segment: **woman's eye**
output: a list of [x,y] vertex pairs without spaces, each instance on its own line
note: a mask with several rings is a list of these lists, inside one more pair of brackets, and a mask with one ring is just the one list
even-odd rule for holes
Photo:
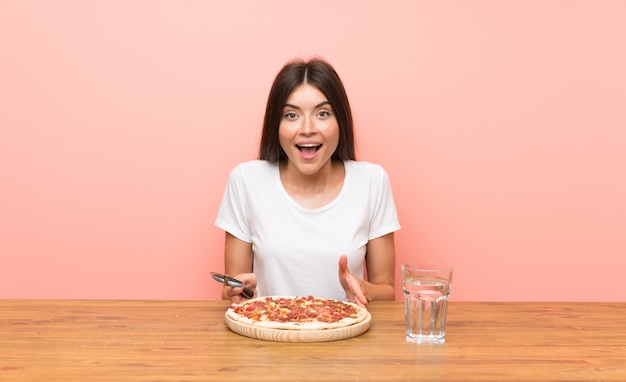
[[318,112],[318,116],[324,118],[326,118],[330,116],[330,112],[329,112],[325,110],[322,110]]
[[289,112],[285,114],[285,118],[290,119],[295,119],[297,117],[296,113],[293,112]]

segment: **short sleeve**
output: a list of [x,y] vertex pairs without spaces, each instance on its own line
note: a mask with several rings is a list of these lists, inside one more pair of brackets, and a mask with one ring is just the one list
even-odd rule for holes
[[247,242],[251,242],[251,237],[247,213],[248,209],[246,208],[248,201],[246,195],[246,187],[241,164],[230,172],[226,186],[215,223],[216,226],[231,234],[241,240]]
[[381,167],[379,167],[380,171],[378,175],[374,178],[375,180],[372,184],[372,191],[374,195],[373,202],[369,238],[371,240],[385,235],[398,230],[401,228],[399,222],[396,209],[389,177],[386,171]]

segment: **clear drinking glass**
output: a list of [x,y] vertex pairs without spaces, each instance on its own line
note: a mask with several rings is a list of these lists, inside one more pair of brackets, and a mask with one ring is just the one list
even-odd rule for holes
[[452,268],[448,264],[429,262],[414,262],[401,265],[402,275],[402,283],[404,295],[406,328],[406,341],[416,343],[441,344],[445,342],[447,308],[451,288]]

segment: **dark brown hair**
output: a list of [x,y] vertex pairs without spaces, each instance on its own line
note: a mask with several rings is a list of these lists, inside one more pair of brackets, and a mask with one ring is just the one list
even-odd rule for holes
[[305,83],[315,86],[326,96],[334,112],[339,128],[339,144],[331,158],[338,160],[355,160],[355,152],[353,120],[348,98],[344,87],[337,73],[330,64],[320,59],[314,59],[307,61],[294,61],[285,65],[277,75],[272,85],[267,102],[263,126],[260,148],[259,159],[275,162],[286,158],[286,155],[280,145],[278,133],[284,107],[287,99],[295,88]]

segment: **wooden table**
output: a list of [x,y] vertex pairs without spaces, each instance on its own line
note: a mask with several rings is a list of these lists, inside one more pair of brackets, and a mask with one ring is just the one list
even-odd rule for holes
[[226,301],[144,301],[0,300],[0,381],[93,381],[132,380],[169,381],[274,381],[278,380],[303,381],[333,380],[344,381],[447,380],[470,381],[589,380],[626,381],[626,303],[487,303],[451,302],[449,307],[447,343],[441,345],[418,345],[405,342],[402,302],[373,302],[368,306],[373,318],[369,331],[358,337],[342,341],[319,343],[276,343],[246,338],[229,331],[224,322],[224,313],[228,305]]

